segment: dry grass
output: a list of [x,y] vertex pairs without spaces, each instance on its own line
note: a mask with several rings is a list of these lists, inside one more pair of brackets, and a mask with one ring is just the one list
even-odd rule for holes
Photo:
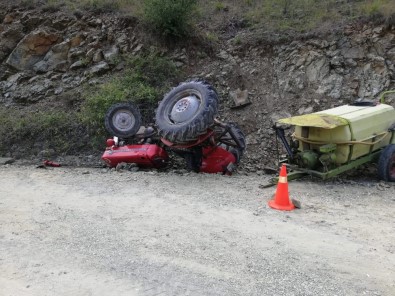
[[[385,19],[395,19],[395,1],[391,0],[213,0],[198,0],[198,16],[191,21],[207,31],[216,31],[237,20],[242,20],[251,26],[267,28],[269,30],[285,30],[290,29],[303,32],[333,23],[350,21],[363,17],[375,17],[379,16]],[[144,5],[144,0],[40,0],[20,0],[23,4],[32,6],[40,2],[49,9],[63,9],[74,10],[81,9],[99,12],[119,12],[131,15],[143,19]]]
[[[275,0],[198,0],[198,17],[193,22],[208,30],[215,30],[235,20],[245,19],[252,26],[263,27],[274,30],[291,29],[302,31],[310,30],[322,26],[320,25],[336,22],[345,22],[363,17],[375,16],[379,15],[387,19],[394,18],[395,12],[395,1],[391,0]],[[98,12],[110,12],[114,11],[132,15],[141,18],[143,17],[144,5],[144,0],[46,0],[46,6],[72,10],[83,9]],[[30,4],[39,0],[19,0]]]
[[392,0],[367,0],[363,1],[337,0],[246,0],[223,0],[219,1],[199,0],[200,7],[203,12],[202,15],[206,17],[206,22],[215,21],[218,16],[218,21],[223,23],[224,18],[233,19],[247,19],[251,26],[265,27],[273,30],[284,29],[292,29],[300,31],[308,30],[316,28],[325,23],[342,22],[346,22],[363,17],[367,17],[375,15],[381,15],[386,18],[389,18],[395,14],[395,2]]
[[141,15],[142,10],[143,6],[143,1],[135,0],[46,0],[42,1],[34,0],[19,0],[23,5],[30,4],[30,6],[39,4],[44,8],[48,10],[57,10],[61,9],[74,11],[72,10],[82,9],[90,11],[101,12],[113,12],[115,11],[135,15]]

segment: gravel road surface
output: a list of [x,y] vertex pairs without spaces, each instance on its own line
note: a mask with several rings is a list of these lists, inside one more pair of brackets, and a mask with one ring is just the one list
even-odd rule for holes
[[39,169],[32,166],[7,165],[0,168],[0,296],[87,295],[124,296],[143,295],[228,295],[395,295],[395,185],[387,183],[379,183],[374,177],[332,181],[326,182],[307,179],[290,183],[290,195],[301,202],[303,208],[290,212],[275,211],[267,207],[267,202],[275,192],[275,187],[263,189],[261,185],[270,177],[237,175],[231,177],[190,173],[132,172],[124,171],[120,172],[91,168],[59,168]]

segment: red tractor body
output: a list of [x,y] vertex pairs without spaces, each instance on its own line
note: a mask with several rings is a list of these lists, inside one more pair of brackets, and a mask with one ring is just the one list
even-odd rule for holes
[[107,148],[102,156],[102,160],[105,161],[108,166],[112,167],[116,167],[120,163],[136,163],[139,167],[150,168],[160,168],[166,166],[169,158],[167,153],[164,149],[159,146],[155,144],[139,144],[135,145],[113,146]]
[[[101,158],[110,167],[115,167],[120,163],[134,163],[143,168],[162,168],[167,165],[169,158],[168,154],[165,149],[162,148],[156,144],[136,144],[134,145],[128,145],[120,146],[112,145],[111,147],[107,147]],[[232,153],[218,146],[210,146],[202,148],[202,160],[200,168],[200,172],[207,173],[222,173],[226,172],[230,173],[233,169],[233,167],[236,163],[236,158]],[[112,143],[109,138],[108,142]]]
[[236,164],[236,157],[230,152],[220,147],[216,146],[211,146],[205,147],[203,149],[202,164],[201,162],[200,172],[207,173],[221,173],[225,172],[229,174],[233,171]]

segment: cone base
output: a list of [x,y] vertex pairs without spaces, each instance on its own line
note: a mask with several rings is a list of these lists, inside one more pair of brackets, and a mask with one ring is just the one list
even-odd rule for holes
[[275,202],[275,200],[270,200],[268,203],[269,206],[274,209],[279,210],[287,211],[291,211],[295,209],[295,207],[292,203],[291,201],[289,205],[280,205]]

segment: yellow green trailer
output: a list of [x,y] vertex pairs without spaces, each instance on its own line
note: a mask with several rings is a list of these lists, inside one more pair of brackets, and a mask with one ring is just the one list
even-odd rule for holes
[[[287,152],[287,157],[280,162],[287,163],[291,171],[287,178],[292,179],[307,174],[327,179],[366,163],[378,160],[378,173],[381,180],[395,182],[395,109],[384,102],[384,96],[395,91],[389,91],[382,94],[379,102],[363,101],[358,101],[354,103],[310,114],[280,119],[275,125],[276,134],[282,140]],[[294,131],[289,142],[285,137],[284,126],[293,127]]]

